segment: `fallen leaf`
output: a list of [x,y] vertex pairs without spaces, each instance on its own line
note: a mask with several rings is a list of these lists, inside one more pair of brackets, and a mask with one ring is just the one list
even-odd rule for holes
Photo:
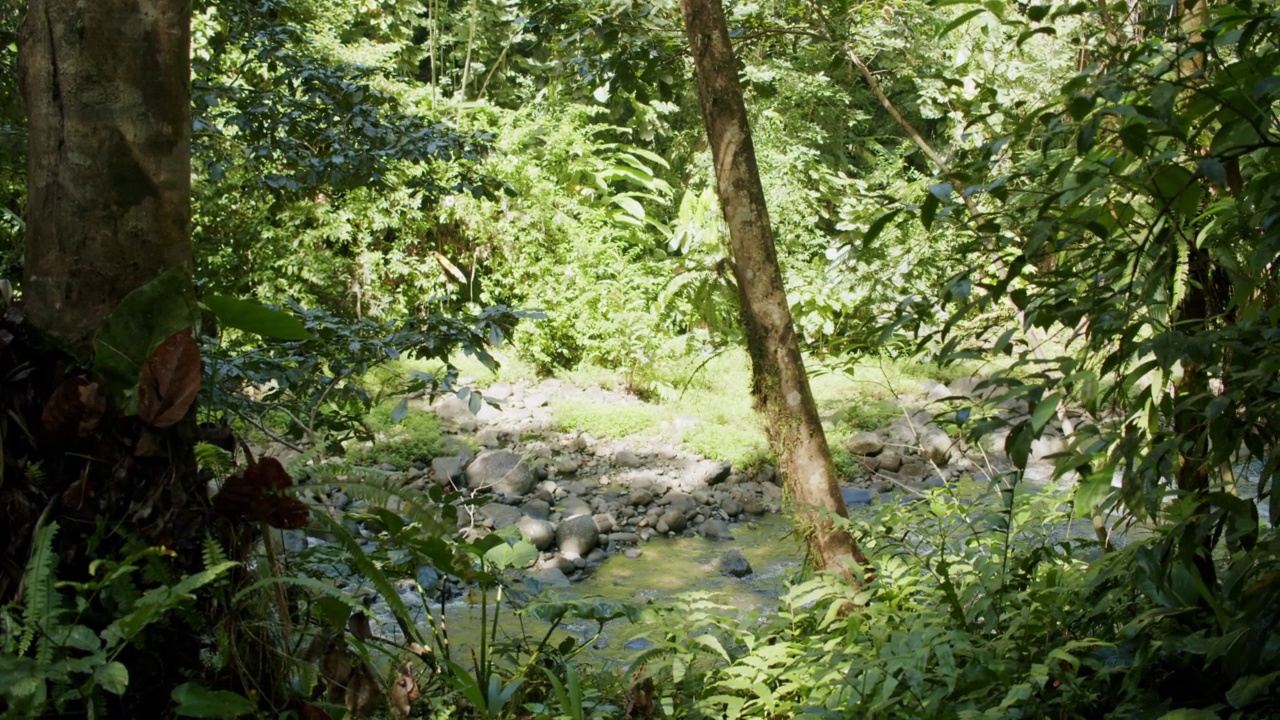
[[153,351],[144,367],[138,387],[138,414],[146,423],[159,428],[169,427],[184,419],[195,401],[200,387],[202,368],[199,348],[188,327],[170,336]]

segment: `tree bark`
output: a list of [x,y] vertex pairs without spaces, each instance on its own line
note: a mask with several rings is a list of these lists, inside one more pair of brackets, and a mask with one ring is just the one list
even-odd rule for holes
[[20,38],[21,90],[29,119],[27,240],[23,289],[30,322],[64,346],[78,352],[86,350],[96,330],[124,296],[172,267],[190,265],[190,101],[189,88],[190,0],[31,0]]
[[753,393],[757,409],[764,415],[770,444],[778,458],[785,486],[797,510],[817,569],[840,572],[856,585],[861,583],[861,571],[851,563],[866,566],[866,561],[855,541],[831,522],[830,515],[846,516],[846,510],[803,363],[778,262],[745,107],[723,9],[719,0],[680,0],[697,74],[700,100],[713,156],[719,198],[728,227],[733,253],[733,265],[753,369]]

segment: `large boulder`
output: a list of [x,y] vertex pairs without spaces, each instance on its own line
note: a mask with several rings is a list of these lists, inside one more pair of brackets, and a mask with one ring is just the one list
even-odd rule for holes
[[488,520],[490,525],[496,530],[516,524],[522,515],[520,510],[511,506],[499,503],[489,503],[478,508],[478,514]]
[[556,526],[547,520],[526,516],[520,518],[516,525],[523,538],[539,550],[547,550],[556,540]]
[[683,514],[686,518],[696,513],[698,506],[697,500],[691,495],[679,492],[670,492],[662,497],[661,504],[669,506],[673,510],[675,510]]
[[486,450],[478,455],[467,467],[465,472],[468,488],[472,490],[488,490],[503,497],[512,498],[522,497],[534,487],[536,477],[531,467],[526,463],[521,455],[505,450]]
[[432,472],[432,479],[441,486],[446,486],[463,479],[464,460],[458,456],[435,457],[431,462]]
[[580,515],[561,522],[556,531],[556,539],[562,556],[572,559],[586,556],[599,542],[599,533],[594,520],[590,515]]
[[877,493],[874,489],[858,488],[843,488],[841,491],[844,502],[848,506],[866,505],[871,503],[876,498]]
[[710,460],[701,460],[692,467],[689,474],[690,487],[704,487],[716,485],[725,481],[733,471],[729,462],[718,462]]
[[752,573],[752,569],[746,558],[737,549],[733,549],[728,551],[725,555],[713,562],[713,568],[725,575],[741,578]]
[[927,459],[939,467],[944,466],[949,462],[951,450],[955,442],[945,431],[934,425],[928,425],[921,431],[919,440],[921,452]]
[[884,441],[879,435],[873,432],[864,432],[852,435],[846,439],[846,446],[850,453],[856,455],[874,455],[880,452],[884,449]]
[[701,524],[698,529],[698,533],[711,540],[731,540],[735,539],[725,522],[718,519],[710,519]]

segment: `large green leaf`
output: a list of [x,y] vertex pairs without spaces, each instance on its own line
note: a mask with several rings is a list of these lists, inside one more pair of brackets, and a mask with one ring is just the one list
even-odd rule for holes
[[107,380],[109,392],[125,414],[135,414],[137,405],[137,387],[148,357],[168,337],[195,324],[198,314],[189,268],[180,267],[169,270],[126,296],[106,320],[94,339],[94,369]]
[[270,308],[254,301],[217,295],[205,297],[204,302],[215,315],[223,326],[266,337],[284,340],[306,340],[310,335],[302,322],[296,317],[286,312]]

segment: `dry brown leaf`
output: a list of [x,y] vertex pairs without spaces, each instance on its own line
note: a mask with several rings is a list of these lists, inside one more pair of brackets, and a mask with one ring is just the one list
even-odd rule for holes
[[159,428],[170,427],[183,419],[194,403],[200,387],[202,371],[200,351],[189,327],[170,336],[153,351],[144,368],[138,387],[138,413],[144,422]]

